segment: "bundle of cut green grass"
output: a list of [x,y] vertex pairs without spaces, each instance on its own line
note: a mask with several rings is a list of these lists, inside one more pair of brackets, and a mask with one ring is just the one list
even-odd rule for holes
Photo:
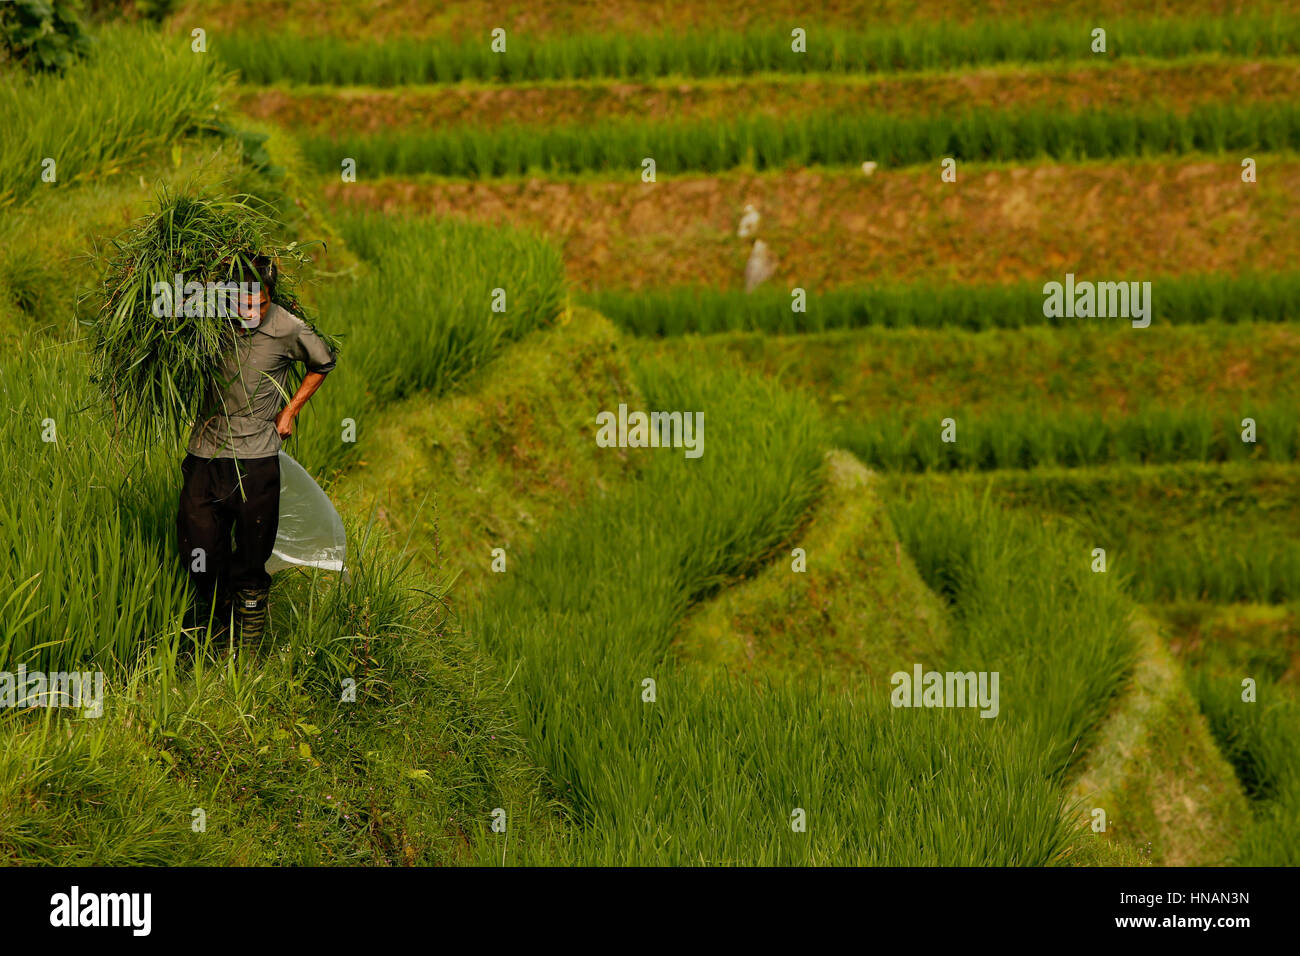
[[302,310],[293,290],[295,271],[309,261],[298,242],[281,245],[275,239],[280,227],[263,202],[251,196],[173,195],[164,190],[157,198],[157,210],[134,223],[98,254],[102,268],[98,307],[90,320],[93,378],[108,401],[117,431],[148,440],[170,440],[184,435],[214,384],[222,351],[229,347],[238,326],[232,307],[215,283],[256,281],[251,259],[258,254],[273,256],[282,266],[272,301],[302,315]]

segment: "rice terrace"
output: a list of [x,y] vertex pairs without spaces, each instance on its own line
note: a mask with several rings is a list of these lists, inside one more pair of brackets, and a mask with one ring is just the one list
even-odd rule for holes
[[[1300,9],[1275,0],[737,3],[189,0],[4,0],[0,14],[0,862],[10,866],[471,866],[1290,867],[1300,859]],[[222,363],[279,342],[278,366],[238,379],[250,409],[212,408],[234,386]]]

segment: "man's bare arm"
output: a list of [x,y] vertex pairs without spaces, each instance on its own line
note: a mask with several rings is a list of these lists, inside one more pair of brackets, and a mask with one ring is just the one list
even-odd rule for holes
[[325,378],[325,373],[307,372],[302,381],[296,393],[288,404],[278,415],[276,421],[276,427],[281,438],[288,438],[292,433],[295,418],[311,397],[318,389]]

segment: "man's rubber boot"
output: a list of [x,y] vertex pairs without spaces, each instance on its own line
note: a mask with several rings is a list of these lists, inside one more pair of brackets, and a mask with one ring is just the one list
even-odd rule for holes
[[212,647],[213,653],[220,657],[230,653],[230,631],[234,621],[234,600],[230,596],[230,592],[222,591],[212,612],[212,626],[208,628],[208,642]]
[[228,632],[231,620],[232,600],[230,594],[220,589],[215,593],[197,594],[183,615],[182,628],[187,631],[197,632],[201,640],[202,632],[207,631],[214,637]]
[[182,626],[185,631],[198,631],[208,627],[210,615],[213,613],[215,600],[212,592],[204,592],[200,591],[195,593],[183,616]]
[[260,643],[264,633],[269,600],[269,589],[241,589],[235,592],[234,605],[234,612],[237,636],[241,644],[255,646]]
[[233,600],[230,594],[223,590],[220,594],[214,612],[209,631],[210,639],[214,648],[229,643],[232,622],[233,608]]

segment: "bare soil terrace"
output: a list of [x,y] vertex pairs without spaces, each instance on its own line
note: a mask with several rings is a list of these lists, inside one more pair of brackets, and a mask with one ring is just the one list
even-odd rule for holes
[[1067,271],[1092,278],[1294,269],[1300,247],[1300,232],[1294,228],[1294,210],[1300,207],[1300,160],[1259,157],[1259,182],[1243,184],[1238,162],[1225,159],[1011,167],[959,165],[957,184],[941,183],[939,167],[865,175],[859,170],[803,170],[798,172],[673,178],[643,185],[633,170],[625,182],[533,179],[474,182],[395,180],[321,183],[328,202],[526,225],[550,235],[561,245],[569,278],[580,290],[602,287],[648,288],[693,283],[739,288],[752,241],[736,237],[737,222],[745,204],[753,204],[763,216],[757,232],[780,260],[772,283],[816,290],[871,281],[1002,282],[1059,278]]
[[[377,0],[364,4],[339,3],[334,0],[294,0],[273,4],[242,0],[190,0],[169,21],[185,31],[196,25],[225,30],[252,27],[312,35],[333,34],[357,39],[398,36],[486,36],[495,27],[536,34],[603,33],[645,34],[673,30],[716,28],[731,31],[762,27],[790,29],[797,25],[863,29],[904,23],[961,22],[990,19],[1039,20],[1059,16],[1081,16],[1079,4],[1070,0],[1001,0],[956,4],[940,0],[827,0],[812,6],[799,0],[770,0],[762,5],[742,0],[712,0],[708,3],[673,0],[651,3],[622,0],[512,0],[456,0],[435,6],[400,0]],[[1263,14],[1286,9],[1286,4],[1265,0],[1154,0],[1138,4],[1129,0],[1093,0],[1082,13],[1090,19],[1235,14]]]
[[1251,103],[1300,99],[1300,62],[1288,60],[1242,62],[1202,58],[1185,62],[1135,61],[1061,69],[993,68],[951,73],[804,78],[778,77],[681,82],[517,85],[464,85],[386,90],[316,88],[305,90],[244,88],[234,102],[243,113],[303,132],[373,133],[402,128],[431,128],[464,124],[488,129],[513,124],[557,125],[615,119],[729,119],[742,114],[784,118],[814,112],[883,112],[913,115],[956,113],[973,108],[1040,108],[1069,111],[1106,108],[1162,107],[1177,113],[1208,102]]

